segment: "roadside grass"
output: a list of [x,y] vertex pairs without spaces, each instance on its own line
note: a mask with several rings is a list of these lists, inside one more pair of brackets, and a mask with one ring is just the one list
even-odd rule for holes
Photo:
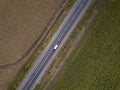
[[104,13],[98,21],[93,29],[89,35],[80,47],[72,59],[72,60],[67,68],[67,69],[63,75],[62,75],[60,80],[58,81],[53,90],[119,90],[120,88],[120,1],[118,0],[111,0],[109,4]]

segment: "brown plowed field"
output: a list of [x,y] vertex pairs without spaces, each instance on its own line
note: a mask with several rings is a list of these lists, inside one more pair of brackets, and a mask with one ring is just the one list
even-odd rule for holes
[[62,0],[18,0],[0,0],[0,65],[7,64],[5,63],[10,63],[14,62],[20,58],[31,45],[36,39],[43,31],[45,27],[45,26],[52,15],[56,8],[60,2]]
[[[8,63],[13,63],[20,59],[24,54],[31,46],[38,37],[39,36],[43,34],[44,30],[45,26],[46,27],[49,20],[52,16],[53,14],[59,6],[61,4],[62,0],[0,0],[0,66],[3,65],[10,64]],[[0,68],[0,90],[6,90],[11,81],[16,77],[18,70],[20,70],[21,66],[21,62],[20,64],[12,66],[5,68]],[[26,62],[22,62],[22,66],[24,63]]]

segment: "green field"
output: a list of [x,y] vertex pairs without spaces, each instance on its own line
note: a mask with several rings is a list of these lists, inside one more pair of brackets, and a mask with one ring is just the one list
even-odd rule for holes
[[111,0],[105,11],[96,24],[91,32],[83,43],[80,47],[70,63],[64,74],[62,75],[60,79],[56,84],[53,90],[120,90],[120,0]]

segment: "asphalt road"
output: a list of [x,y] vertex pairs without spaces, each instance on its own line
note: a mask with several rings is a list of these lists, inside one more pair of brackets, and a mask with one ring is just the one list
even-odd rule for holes
[[[18,90],[32,90],[34,89],[36,85],[39,81],[45,72],[52,61],[62,46],[64,42],[65,42],[67,38],[74,29],[77,24],[86,10],[89,5],[91,0],[77,0],[68,14],[63,22],[58,29],[58,30],[55,34],[50,42],[43,53],[38,59],[38,60],[35,64],[33,68],[28,75],[23,81],[21,85],[20,86],[19,88],[18,86]],[[57,45],[58,45],[58,47],[55,51],[54,46]]]

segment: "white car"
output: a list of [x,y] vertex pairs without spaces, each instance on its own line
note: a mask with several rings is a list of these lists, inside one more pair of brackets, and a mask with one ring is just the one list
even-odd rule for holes
[[58,45],[55,45],[54,48],[55,51],[58,47]]

